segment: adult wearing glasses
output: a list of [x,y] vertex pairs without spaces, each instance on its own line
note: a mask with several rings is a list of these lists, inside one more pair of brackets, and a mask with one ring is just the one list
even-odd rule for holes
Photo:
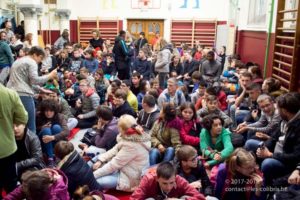
[[237,133],[243,133],[244,131],[248,131],[248,139],[244,147],[248,150],[256,151],[260,142],[265,141],[271,138],[272,138],[272,134],[279,131],[280,125],[280,124],[282,120],[278,111],[279,110],[275,108],[274,102],[271,96],[264,94],[263,94],[258,97],[257,101],[260,109],[261,109],[262,113],[260,119],[256,122],[252,124],[249,124],[243,123],[238,126]]
[[178,175],[182,177],[188,181],[190,185],[206,196],[213,196],[213,187],[209,179],[205,169],[201,161],[201,160],[198,159],[197,150],[193,147],[189,145],[182,145],[176,154],[177,166],[177,171]]

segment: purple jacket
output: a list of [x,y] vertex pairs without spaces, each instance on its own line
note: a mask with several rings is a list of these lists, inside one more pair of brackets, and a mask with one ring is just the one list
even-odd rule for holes
[[119,133],[117,124],[118,122],[116,118],[113,118],[108,124],[104,126],[102,130],[97,131],[98,134],[95,137],[94,143],[96,147],[106,149],[106,151],[110,150],[116,143],[116,138],[118,134]]
[[[43,197],[41,197],[41,200],[70,200],[70,199],[67,186],[68,184],[68,180],[64,173],[61,171],[57,169],[45,169],[48,170],[53,170],[58,173],[61,177],[60,178],[56,180],[56,182],[52,184],[49,188],[49,193]],[[22,190],[22,185],[18,187],[13,191],[6,196],[5,196],[4,200],[21,200],[26,198],[26,197]]]

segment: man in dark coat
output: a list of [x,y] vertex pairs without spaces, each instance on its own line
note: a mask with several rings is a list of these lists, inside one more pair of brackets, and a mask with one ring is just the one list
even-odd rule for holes
[[126,44],[125,39],[126,32],[123,30],[122,29],[119,33],[119,37],[118,35],[115,39],[115,44],[113,50],[115,60],[116,68],[117,66],[118,77],[120,80],[129,79],[130,77],[130,58],[128,57],[132,56],[132,54],[128,48]]
[[141,37],[135,42],[135,51],[137,56],[139,52],[141,50],[144,45],[148,43],[148,41],[145,37],[145,33],[144,32],[140,32],[139,36]]

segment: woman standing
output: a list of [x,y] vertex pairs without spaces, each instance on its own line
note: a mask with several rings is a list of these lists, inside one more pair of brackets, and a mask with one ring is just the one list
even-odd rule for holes
[[101,51],[105,50],[104,40],[100,37],[100,32],[97,30],[93,30],[92,32],[92,36],[93,38],[89,40],[89,47],[91,47],[97,51],[97,50],[101,50]]
[[57,71],[56,69],[52,71],[48,74],[43,76],[38,76],[38,64],[44,59],[45,53],[43,49],[39,47],[35,46],[30,49],[28,56],[26,56],[21,58],[14,62],[11,68],[10,77],[8,82],[7,87],[13,89],[17,91],[23,104],[25,108],[28,113],[29,118],[28,123],[28,127],[32,132],[36,132],[35,117],[35,106],[33,97],[34,93],[32,86],[35,84],[37,85],[41,85],[47,82],[48,80],[57,78]]
[[162,90],[165,89],[165,83],[167,79],[169,72],[169,66],[171,62],[172,47],[169,45],[165,39],[161,38],[158,42],[158,44],[157,44],[160,51],[159,51],[157,55],[157,59],[155,65],[155,71],[158,73],[159,85]]

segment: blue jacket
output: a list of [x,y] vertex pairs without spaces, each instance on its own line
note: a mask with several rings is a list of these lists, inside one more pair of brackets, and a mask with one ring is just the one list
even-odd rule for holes
[[138,58],[134,60],[133,66],[132,70],[135,71],[139,72],[143,77],[143,79],[148,80],[150,80],[151,70],[151,62],[146,59],[144,60],[140,60],[142,59]]
[[99,64],[98,60],[96,59],[90,59],[92,60],[88,59],[84,59],[83,62],[82,66],[87,68],[91,74],[95,73],[98,68]]

